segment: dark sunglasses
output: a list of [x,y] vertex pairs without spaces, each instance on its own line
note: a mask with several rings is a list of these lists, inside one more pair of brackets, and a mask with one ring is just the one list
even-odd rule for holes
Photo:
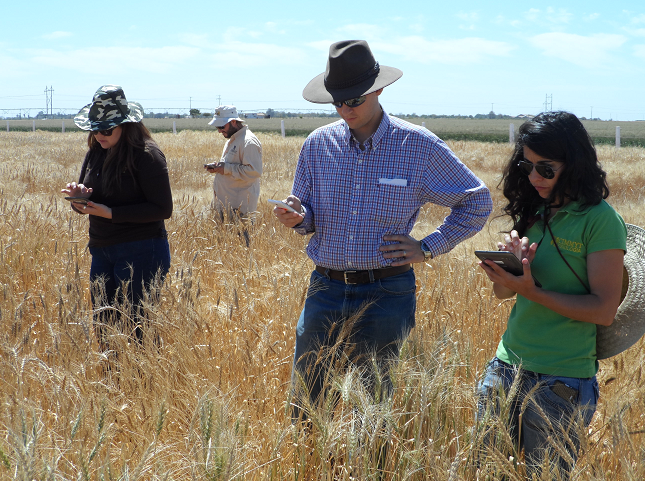
[[534,167],[539,175],[546,179],[552,179],[555,177],[555,173],[563,167],[562,165],[556,169],[547,164],[534,164],[526,160],[520,160],[517,164],[521,172],[528,176],[532,173]]
[[358,107],[364,103],[366,99],[366,95],[351,99],[338,102],[332,102],[333,105],[337,108],[342,108],[343,103],[344,104],[350,108]]
[[113,132],[116,127],[114,127],[112,128],[107,130],[103,130],[93,131],[93,134],[100,134],[107,137],[111,136]]

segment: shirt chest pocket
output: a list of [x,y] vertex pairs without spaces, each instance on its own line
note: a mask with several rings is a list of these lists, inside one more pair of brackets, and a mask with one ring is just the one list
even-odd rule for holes
[[223,161],[229,163],[242,163],[241,159],[240,159],[238,150],[236,149],[231,149],[223,155],[222,160]]
[[374,200],[369,203],[370,207],[370,215],[371,219],[382,225],[388,226],[402,224],[406,224],[418,208],[415,198],[414,189],[409,185],[396,185],[379,183],[375,186],[373,195],[370,197]]

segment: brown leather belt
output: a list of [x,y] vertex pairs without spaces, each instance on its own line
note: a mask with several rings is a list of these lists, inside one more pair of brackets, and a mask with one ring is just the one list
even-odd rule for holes
[[401,274],[407,271],[412,267],[409,263],[405,265],[371,270],[364,270],[354,271],[350,270],[346,271],[341,271],[329,269],[320,266],[316,266],[315,269],[320,274],[327,276],[332,279],[344,282],[347,284],[360,284],[369,283],[375,280],[381,279]]

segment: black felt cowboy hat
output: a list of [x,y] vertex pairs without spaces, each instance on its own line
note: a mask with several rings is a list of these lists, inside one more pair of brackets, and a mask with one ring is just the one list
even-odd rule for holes
[[373,92],[393,83],[403,75],[402,71],[393,67],[381,66],[375,59],[366,41],[362,40],[347,40],[333,43],[330,48],[326,71],[310,81],[303,91],[303,97],[307,100],[314,103],[328,103],[342,101],[362,96]]

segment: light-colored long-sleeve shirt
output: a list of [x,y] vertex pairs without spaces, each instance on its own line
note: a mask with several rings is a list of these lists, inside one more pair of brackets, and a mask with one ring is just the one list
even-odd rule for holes
[[216,206],[221,210],[238,209],[241,215],[256,211],[260,190],[260,177],[262,173],[262,147],[256,136],[249,129],[245,126],[230,137],[225,145],[220,162],[224,162],[224,174],[215,175],[213,185]]
[[389,242],[383,241],[383,235],[400,234],[409,235],[418,216],[420,208],[428,202],[449,207],[451,211],[442,224],[422,240],[434,256],[448,252],[460,242],[480,231],[493,208],[489,190],[455,155],[445,143],[428,130],[388,115],[384,111],[382,120],[377,130],[365,144],[365,150],[361,150],[344,120],[316,129],[306,140],[301,151],[296,171],[292,193],[301,200],[305,216],[303,222],[294,228],[300,234],[314,233],[306,251],[316,265],[338,270],[358,270],[382,268],[390,265],[392,259],[385,259],[378,247]]

